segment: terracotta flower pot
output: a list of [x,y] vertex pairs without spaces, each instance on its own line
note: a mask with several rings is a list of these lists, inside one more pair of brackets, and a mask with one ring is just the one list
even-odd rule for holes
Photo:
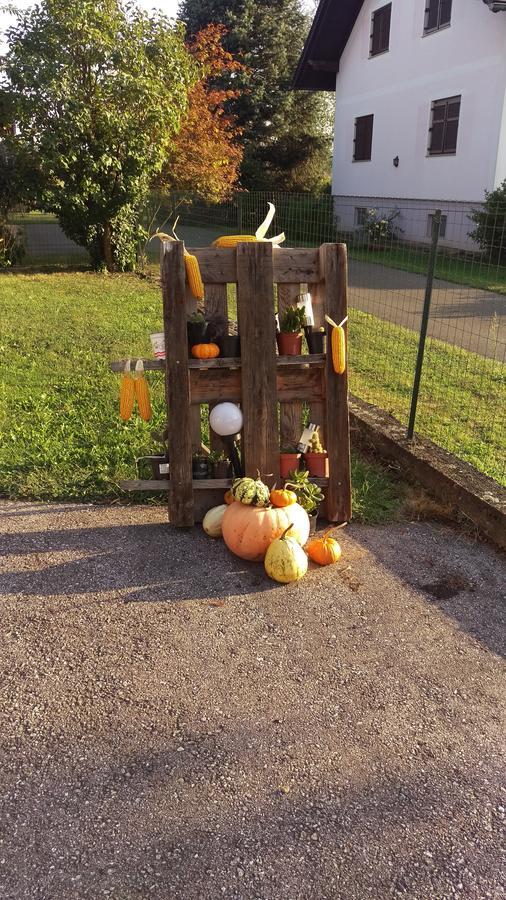
[[307,453],[303,456],[310,475],[314,477],[319,477],[323,478],[328,477],[328,457],[327,453]]
[[291,472],[298,470],[301,453],[280,453],[280,476],[285,479],[289,477]]
[[300,334],[284,332],[279,332],[276,336],[279,355],[283,355],[296,356],[301,355],[302,349],[302,335]]

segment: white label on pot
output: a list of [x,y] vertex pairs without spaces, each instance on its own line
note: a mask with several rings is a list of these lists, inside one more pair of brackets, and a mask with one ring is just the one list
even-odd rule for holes
[[159,466],[159,471],[161,475],[164,475],[169,473],[169,464],[167,463],[160,463]]

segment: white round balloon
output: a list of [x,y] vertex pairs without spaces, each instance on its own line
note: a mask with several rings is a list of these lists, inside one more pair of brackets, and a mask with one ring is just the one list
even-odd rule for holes
[[211,411],[209,419],[210,425],[214,432],[221,436],[228,436],[237,434],[241,429],[243,425],[243,416],[239,407],[231,402],[223,402],[215,406]]

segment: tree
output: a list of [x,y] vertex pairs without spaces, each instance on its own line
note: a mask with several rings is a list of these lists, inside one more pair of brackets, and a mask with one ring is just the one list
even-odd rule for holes
[[88,249],[95,264],[115,271],[134,267],[137,243],[142,234],[141,211],[151,184],[169,154],[187,107],[187,95],[198,74],[194,61],[186,49],[182,30],[160,14],[147,15],[123,0],[43,0],[19,16],[17,24],[7,31],[8,50],[2,64],[3,74],[1,89],[5,105],[14,104],[17,132],[3,138],[7,149],[30,163],[36,182],[36,195],[41,207],[58,215],[62,228],[69,237]]
[[477,227],[468,235],[479,244],[481,249],[487,253],[489,261],[502,265],[506,265],[506,179],[493,192],[485,191],[485,201],[482,209],[473,209],[470,218]]
[[223,48],[222,41],[226,30],[222,26],[210,25],[200,31],[188,46],[189,51],[196,60],[202,75],[190,90],[188,111],[171,152],[163,168],[159,181],[160,188],[189,190],[212,202],[217,202],[226,198],[237,183],[243,151],[238,139],[240,132],[236,125],[234,116],[225,111],[226,102],[237,98],[237,90],[213,88],[211,81],[222,76],[242,71],[242,66]]
[[320,188],[329,179],[331,138],[329,101],[323,94],[290,91],[289,87],[309,25],[309,17],[302,11],[299,0],[238,0],[232,3],[227,0],[209,0],[205,5],[199,0],[182,0],[181,16],[192,36],[211,22],[221,23],[226,27],[225,48],[245,66],[240,72],[228,73],[217,84],[237,90],[236,96],[228,102],[227,109],[237,117],[237,124],[242,130],[244,157],[241,169],[241,183],[249,189],[279,189],[312,191]]

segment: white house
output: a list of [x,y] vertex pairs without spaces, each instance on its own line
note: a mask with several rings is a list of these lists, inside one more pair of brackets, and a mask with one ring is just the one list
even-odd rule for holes
[[492,190],[506,178],[506,0],[357,0],[321,0],[292,84],[296,89],[336,90],[332,189],[341,226],[346,230],[360,225],[366,209],[374,207],[384,211],[400,208],[399,224],[408,240],[428,240],[433,211],[443,208],[442,242],[476,248],[466,234],[472,226],[466,213],[483,200],[485,189]]

